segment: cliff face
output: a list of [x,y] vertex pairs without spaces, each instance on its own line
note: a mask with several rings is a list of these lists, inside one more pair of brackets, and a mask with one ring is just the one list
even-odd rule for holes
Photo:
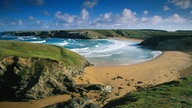
[[[0,52],[4,51],[5,52],[0,54],[0,100],[26,100],[37,99],[53,95],[61,94],[65,94],[71,92],[75,92],[75,88],[73,84],[72,77],[83,72],[84,67],[85,67],[90,65],[84,58],[79,55],[74,53],[67,50],[65,52],[65,57],[63,57],[60,61],[58,60],[51,59],[47,57],[46,58],[38,57],[29,57],[29,54],[27,57],[23,57],[24,55],[20,56],[15,53],[16,56],[9,55],[9,50],[8,45],[9,46],[13,43],[17,46],[17,44],[22,44],[26,46],[24,47],[28,46],[35,47],[36,44],[22,43],[4,41],[1,41],[1,43],[0,48],[1,48]],[[55,50],[60,47],[56,47],[51,50],[49,49],[50,52],[54,53],[54,49]],[[65,63],[68,61],[74,61],[75,58],[76,60],[75,64],[72,63],[74,62]],[[77,55],[73,58],[69,58],[72,54]],[[46,48],[41,46],[45,46],[43,45],[42,45],[38,44],[38,47]],[[16,51],[13,46],[11,51],[15,51],[16,53]],[[27,53],[28,51],[26,48],[25,52]],[[36,50],[36,52],[41,52],[37,50]],[[66,61],[65,60],[65,59],[70,59]],[[44,45],[48,47],[49,47],[48,45]],[[50,45],[51,48],[55,46],[51,46]],[[35,49],[31,49],[31,51],[33,50]],[[57,56],[59,55],[54,55]]]
[[192,50],[192,36],[155,36],[157,37],[152,37],[145,40],[139,44],[139,45],[150,48],[157,50],[175,50],[190,51]]
[[47,59],[34,58],[30,58],[10,57],[3,57],[5,58],[1,58],[0,65],[0,69],[1,77],[0,75],[1,83],[0,81],[1,87],[0,91],[1,95],[2,100],[3,99],[7,98],[20,99],[37,99],[48,96],[59,94],[63,94],[68,93],[73,91],[74,90],[69,88],[69,87],[73,88],[73,84],[71,78],[73,76],[76,74],[80,74],[83,70],[76,70],[75,68],[71,67],[68,69],[59,64],[59,62]]

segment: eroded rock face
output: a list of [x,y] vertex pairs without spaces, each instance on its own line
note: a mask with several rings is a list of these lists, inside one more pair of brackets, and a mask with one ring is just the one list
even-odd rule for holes
[[70,92],[74,92],[75,90],[71,77],[82,72],[84,67],[90,65],[87,61],[82,65],[81,69],[74,67],[67,66],[69,67],[67,67],[56,61],[48,59],[39,58],[35,58],[13,57],[0,57],[0,100],[26,100],[37,99],[53,95],[60,94],[66,94]]

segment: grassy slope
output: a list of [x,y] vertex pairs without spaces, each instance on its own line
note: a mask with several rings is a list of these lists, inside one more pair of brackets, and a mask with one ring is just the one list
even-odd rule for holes
[[188,77],[190,78],[185,78],[181,80],[178,81],[174,81],[160,85],[153,87],[148,88],[144,88],[134,92],[129,93],[123,97],[119,99],[114,100],[109,103],[108,104],[105,108],[113,108],[111,107],[120,108],[133,108],[131,107],[140,108],[191,108],[192,104],[192,77]]
[[65,66],[74,65],[76,66],[81,65],[82,57],[77,54],[66,49],[61,47],[50,45],[38,44],[32,43],[28,43],[12,41],[4,41],[0,40],[0,56],[11,56],[28,57],[34,57],[45,58],[58,61],[63,63]]

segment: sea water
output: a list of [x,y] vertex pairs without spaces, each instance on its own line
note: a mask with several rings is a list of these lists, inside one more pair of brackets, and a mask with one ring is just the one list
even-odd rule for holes
[[0,40],[14,40],[27,42],[36,43],[49,44],[64,47],[77,53],[83,56],[90,62],[95,65],[99,66],[100,65],[104,66],[105,65],[126,65],[138,63],[146,61],[152,59],[156,57],[162,53],[163,52],[159,51],[152,50],[138,46],[138,42],[127,40],[104,39],[91,39],[87,40],[83,39],[73,39],[53,38],[45,38],[43,39],[39,37],[31,36],[20,36],[4,35],[0,35]]

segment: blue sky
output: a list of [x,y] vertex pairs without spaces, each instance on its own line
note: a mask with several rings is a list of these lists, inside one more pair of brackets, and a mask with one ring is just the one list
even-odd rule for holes
[[192,0],[1,0],[0,5],[0,31],[11,30],[52,30],[75,29],[158,29],[171,31],[178,30],[192,30]]

